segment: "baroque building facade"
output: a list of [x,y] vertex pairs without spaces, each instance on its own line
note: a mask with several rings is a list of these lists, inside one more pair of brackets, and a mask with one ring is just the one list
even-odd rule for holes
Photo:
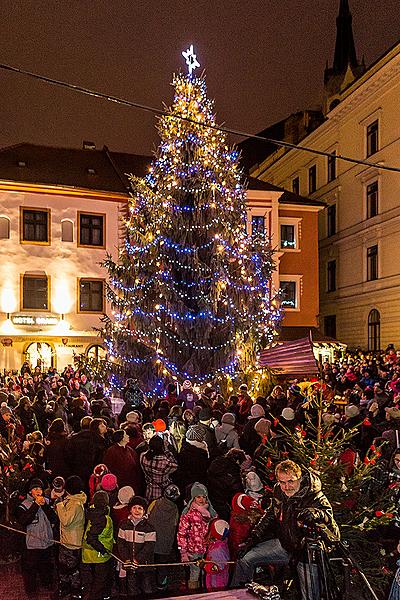
[[[341,0],[337,26],[337,34],[334,64],[325,71],[323,110],[324,121],[301,139],[301,146],[328,153],[332,156],[323,156],[298,149],[281,148],[260,160],[250,170],[251,176],[326,203],[326,207],[319,214],[319,245],[320,325],[326,335],[339,339],[349,346],[375,351],[386,347],[389,343],[400,344],[400,117],[398,107],[400,103],[400,42],[394,46],[367,68],[357,60],[353,38],[351,16],[347,0]],[[339,155],[359,159],[359,162],[349,162],[339,159]]]

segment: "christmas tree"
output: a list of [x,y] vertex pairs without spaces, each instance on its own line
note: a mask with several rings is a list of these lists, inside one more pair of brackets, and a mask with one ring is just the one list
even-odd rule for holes
[[192,47],[185,54],[190,73],[175,75],[172,83],[175,93],[172,105],[159,120],[158,129],[161,141],[148,175],[143,180],[131,175],[132,195],[129,201],[125,243],[116,262],[110,257],[104,262],[109,274],[107,295],[113,310],[113,319],[105,319],[105,337],[108,350],[109,367],[124,374],[136,377],[148,391],[157,387],[165,376],[180,380],[190,378],[201,384],[233,376],[255,364],[257,349],[272,341],[280,315],[271,293],[272,253],[269,241],[265,234],[249,236],[247,229],[246,196],[241,180],[238,152],[228,146],[226,136],[216,125],[212,102],[207,97],[204,75],[197,78],[191,71],[198,65]]

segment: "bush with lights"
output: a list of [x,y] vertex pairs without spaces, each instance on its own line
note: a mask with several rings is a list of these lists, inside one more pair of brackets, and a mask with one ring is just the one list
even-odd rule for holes
[[272,253],[269,241],[263,232],[255,236],[248,235],[245,189],[242,184],[238,152],[228,146],[225,134],[216,126],[212,102],[207,98],[205,79],[189,73],[174,75],[173,82],[175,93],[172,105],[160,119],[158,125],[161,142],[146,178],[130,177],[132,190],[125,222],[126,237],[116,262],[109,256],[105,262],[109,275],[107,297],[112,306],[113,318],[104,318],[104,331],[108,352],[107,371],[136,377],[147,391],[157,391],[166,377],[178,380],[192,379],[200,385],[234,377],[254,365],[258,348],[272,341],[280,318],[280,311],[271,293]]

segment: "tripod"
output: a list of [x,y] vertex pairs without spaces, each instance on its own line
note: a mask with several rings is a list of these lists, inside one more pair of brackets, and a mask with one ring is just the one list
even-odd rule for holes
[[305,538],[305,545],[307,560],[308,562],[304,564],[304,580],[306,588],[307,599],[312,600],[320,600],[321,596],[325,600],[345,600],[337,585],[335,576],[332,569],[323,540],[317,536],[315,537],[309,537]]
[[[307,594],[311,600],[318,600],[322,598],[325,600],[351,600],[354,596],[354,590],[351,590],[350,569],[357,572],[370,596],[375,600],[379,600],[361,567],[352,556],[345,544],[339,540],[335,541],[335,546],[341,555],[336,558],[329,558],[327,552],[323,539],[316,534],[311,537],[305,538],[305,546],[308,560],[309,578],[305,577],[307,585]],[[333,560],[340,562],[343,568],[344,583],[344,587],[343,591],[339,589],[332,567]]]

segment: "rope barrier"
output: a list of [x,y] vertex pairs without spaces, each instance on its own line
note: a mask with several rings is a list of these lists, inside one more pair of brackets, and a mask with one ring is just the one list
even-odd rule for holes
[[[195,565],[201,568],[206,564],[212,564],[225,565],[236,564],[236,561],[220,561],[216,562],[211,560],[199,559],[192,561],[181,562],[159,563],[136,564],[131,561],[123,562],[118,556],[111,552],[107,552],[110,556],[120,563],[126,568],[130,568],[134,569],[139,568],[173,567],[180,566],[186,566]],[[21,530],[10,526],[0,523],[0,527],[7,530],[27,536],[27,532]],[[82,549],[82,545],[77,545],[69,544],[67,548],[74,549]],[[53,540],[48,540],[55,544],[66,547],[61,541],[52,539]],[[43,540],[44,539],[31,533],[30,532],[29,536],[39,540]]]

